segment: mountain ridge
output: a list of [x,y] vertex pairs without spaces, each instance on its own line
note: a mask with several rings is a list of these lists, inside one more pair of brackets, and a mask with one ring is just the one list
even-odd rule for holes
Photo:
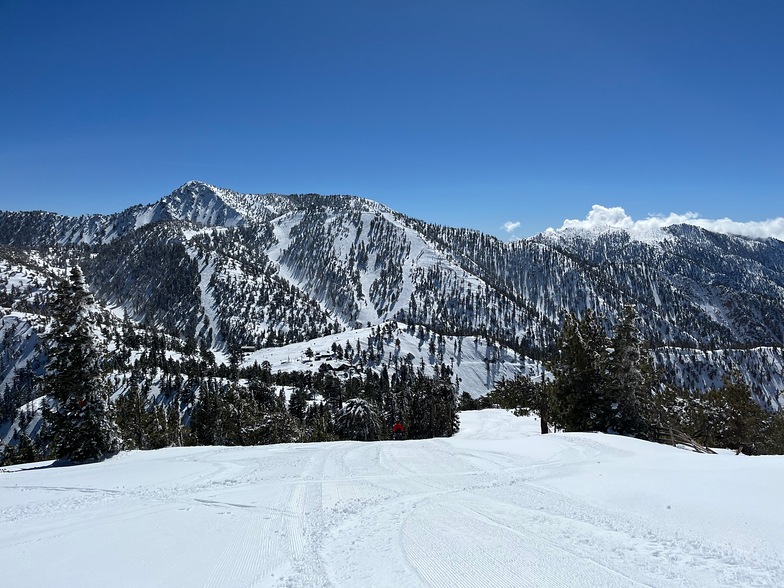
[[[7,255],[36,255],[45,264],[61,270],[79,262],[97,299],[116,314],[205,343],[221,353],[245,346],[258,349],[291,344],[388,321],[425,326],[433,332],[455,337],[478,336],[541,361],[552,351],[565,312],[597,311],[611,331],[624,304],[634,304],[641,318],[642,331],[651,349],[659,350],[660,364],[677,384],[706,386],[718,378],[695,374],[687,378],[677,363],[691,354],[722,350],[781,349],[784,339],[784,242],[725,235],[689,225],[674,225],[639,238],[620,228],[597,231],[566,228],[507,243],[475,230],[446,227],[414,219],[371,200],[353,196],[245,194],[191,180],[154,203],[136,205],[114,214],[72,217],[40,212],[0,212],[0,243]],[[747,351],[756,358],[746,364],[744,373],[761,402],[778,407],[779,384],[753,373],[750,366],[768,364],[770,353]],[[11,293],[5,278],[8,309],[25,297]],[[738,360],[728,361],[716,374],[731,372]]]

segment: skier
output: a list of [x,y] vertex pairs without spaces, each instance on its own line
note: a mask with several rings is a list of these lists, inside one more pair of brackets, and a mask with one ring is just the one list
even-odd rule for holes
[[393,426],[393,436],[395,440],[400,440],[403,438],[404,430],[404,426],[398,420]]

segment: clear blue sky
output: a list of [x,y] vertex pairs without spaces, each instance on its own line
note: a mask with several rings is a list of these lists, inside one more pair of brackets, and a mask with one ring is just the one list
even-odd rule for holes
[[353,194],[372,198],[410,215],[448,225],[472,227],[504,237],[501,224],[517,220],[521,237],[561,224],[565,218],[584,218],[594,204],[624,208],[632,217],[692,211],[710,219],[761,220],[784,215],[784,4],[782,0],[622,0],[616,1],[570,0],[350,0],[0,0],[0,209],[44,209],[70,214],[117,211],[133,204],[155,201],[191,178],[245,192]]

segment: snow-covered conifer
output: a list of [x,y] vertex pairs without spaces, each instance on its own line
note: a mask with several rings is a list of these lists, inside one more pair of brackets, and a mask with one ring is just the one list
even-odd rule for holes
[[376,412],[376,408],[372,404],[361,398],[353,398],[348,400],[343,408],[339,411],[337,419],[337,428],[341,438],[363,441],[378,440],[380,426],[379,419]]

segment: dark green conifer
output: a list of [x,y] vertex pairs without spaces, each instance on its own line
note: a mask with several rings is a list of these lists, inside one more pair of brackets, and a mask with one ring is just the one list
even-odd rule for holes
[[88,292],[79,267],[73,267],[69,279],[64,281],[58,286],[52,308],[54,322],[49,336],[50,346],[49,354],[50,360],[44,382],[44,391],[51,401],[51,406],[45,407],[44,414],[51,436],[50,451],[54,457],[77,462],[99,459],[119,449],[119,436],[112,417],[108,400],[109,392],[107,384],[102,375],[102,359],[97,347],[93,296]]
[[117,399],[115,405],[116,421],[121,434],[124,449],[149,449],[149,435],[151,427],[150,403],[147,394],[147,386],[142,389],[139,383],[142,375],[135,371],[131,375],[128,393]]
[[651,361],[642,346],[642,338],[637,324],[638,316],[634,307],[628,304],[624,309],[621,321],[616,328],[609,350],[605,377],[608,396],[613,402],[612,428],[616,433],[647,439],[655,438],[653,400],[654,370]]
[[605,387],[605,370],[607,350],[609,344],[605,330],[589,308],[580,321],[574,314],[567,315],[558,343],[558,353],[553,366],[553,373],[555,377],[553,416],[558,425],[568,431],[607,431],[611,424],[612,401],[608,396]]

